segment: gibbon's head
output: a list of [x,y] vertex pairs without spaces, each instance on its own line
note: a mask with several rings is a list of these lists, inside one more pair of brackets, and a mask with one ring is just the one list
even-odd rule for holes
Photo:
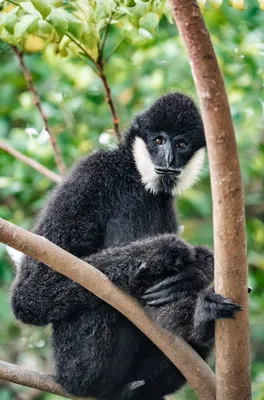
[[188,97],[179,93],[171,93],[160,98],[146,111],[136,117],[132,123],[129,136],[132,142],[134,159],[143,183],[148,190],[154,193],[163,192],[178,194],[193,184],[197,179],[200,171],[203,165],[205,154],[205,138],[202,120],[199,112],[193,101]]

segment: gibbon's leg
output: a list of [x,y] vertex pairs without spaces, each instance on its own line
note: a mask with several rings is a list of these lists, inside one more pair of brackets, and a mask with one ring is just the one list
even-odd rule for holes
[[[214,324],[216,319],[235,318],[236,312],[241,311],[241,307],[232,301],[214,292],[212,287],[206,289],[198,293],[191,293],[185,292],[190,283],[181,291],[177,291],[177,284],[175,287],[175,279],[169,278],[147,290],[144,299],[152,305],[154,300],[155,307],[151,307],[147,306],[147,312],[151,314],[151,317],[166,329],[183,337],[197,352],[204,360],[209,355],[213,344],[214,334]],[[150,342],[146,340],[140,347],[140,360],[134,370],[134,378],[130,385],[133,389],[132,382],[143,381],[145,384],[131,391],[125,399],[139,400],[142,399],[159,399],[179,389],[185,382],[184,377],[159,349]],[[163,306],[157,307],[157,303],[160,299],[164,305],[164,289],[167,295],[177,294],[173,303]],[[181,281],[182,289],[184,286],[183,281]]]
[[91,396],[108,399],[108,395],[116,390],[120,387],[124,387],[128,373],[133,367],[134,362],[137,358],[138,348],[140,342],[143,336],[128,320],[110,306],[104,304],[98,309],[91,311],[83,311],[78,313],[68,321],[64,321],[54,324],[53,329],[53,345],[54,353],[53,357],[55,362],[56,380],[67,392],[78,397],[86,397]]

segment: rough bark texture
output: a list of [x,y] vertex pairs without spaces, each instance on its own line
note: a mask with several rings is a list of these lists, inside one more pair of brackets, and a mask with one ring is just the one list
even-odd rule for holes
[[195,0],[170,0],[175,20],[188,52],[191,68],[200,102],[204,124],[209,157],[213,203],[214,236],[215,256],[215,290],[225,296],[233,299],[244,307],[244,311],[238,314],[236,320],[224,320],[216,323],[216,365],[217,387],[217,400],[246,400],[251,399],[250,377],[249,370],[250,363],[247,276],[246,240],[242,183],[234,131],[225,87],[209,35],[199,8]]
[[118,310],[128,318],[166,354],[166,355],[182,373],[197,393],[201,400],[215,400],[215,379],[214,375],[208,366],[192,348],[182,339],[160,328],[150,320],[136,301],[114,285],[105,275],[91,265],[81,260],[55,245],[43,237],[36,235],[18,227],[0,218],[0,241],[44,263],[59,272],[82,285],[97,296],[111,305]]

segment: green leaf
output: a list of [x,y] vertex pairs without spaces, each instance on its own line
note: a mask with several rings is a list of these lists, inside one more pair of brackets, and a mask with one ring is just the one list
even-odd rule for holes
[[125,0],[125,6],[128,7],[132,7],[136,6],[136,2],[133,0]]
[[48,17],[51,12],[52,8],[50,4],[49,5],[49,1],[45,0],[31,0],[31,1],[34,6],[40,13],[42,15],[43,19],[46,19]]
[[139,22],[140,22],[141,27],[149,31],[152,31],[158,26],[159,22],[159,17],[156,13],[150,12],[140,18]]
[[68,25],[68,30],[72,35],[78,39],[80,39],[82,35],[83,31],[83,25],[82,21],[77,18],[73,15],[69,13],[68,13],[67,17]]
[[67,15],[66,17],[65,15],[66,13],[61,10],[55,9],[53,8],[49,17],[51,22],[60,38],[60,39],[64,36],[68,29]]
[[139,31],[140,35],[146,39],[152,39],[153,37],[151,33],[147,30],[144,28],[140,28]]
[[17,41],[14,37],[14,36],[9,33],[6,29],[2,29],[4,30],[1,33],[1,39],[6,42],[12,45],[17,45]]
[[24,15],[21,19],[15,26],[14,30],[14,34],[15,38],[17,38],[23,35],[38,18],[38,16],[34,15]]
[[9,33],[13,35],[15,26],[16,22],[17,24],[18,19],[16,15],[13,15],[11,19],[8,20],[8,23],[5,23],[5,28]]
[[29,14],[38,15],[36,16],[41,17],[41,15],[36,9],[33,5],[32,3],[28,2],[23,2],[19,3],[20,5],[24,10],[25,11]]
[[52,30],[53,28],[51,24],[46,21],[40,19],[38,22],[39,28],[41,32],[45,34],[49,34]]
[[19,7],[15,7],[9,12],[8,13],[4,12],[0,13],[0,26],[4,27],[7,31],[9,33],[12,35],[14,31],[14,27],[18,19],[16,15],[16,14],[19,9]]
[[0,25],[4,26],[11,22],[16,13],[19,9],[19,7],[15,7],[15,8],[11,10],[11,11],[7,13],[5,12],[1,12],[0,15]]

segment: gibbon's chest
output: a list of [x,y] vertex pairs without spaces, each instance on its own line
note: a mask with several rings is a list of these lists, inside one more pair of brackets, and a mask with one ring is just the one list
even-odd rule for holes
[[112,205],[107,221],[104,238],[104,248],[128,244],[136,240],[147,237],[165,233],[177,233],[177,226],[176,215],[173,204],[173,199],[167,195],[163,195],[155,196],[145,191],[139,193],[128,190],[123,195],[119,196],[114,205]]

